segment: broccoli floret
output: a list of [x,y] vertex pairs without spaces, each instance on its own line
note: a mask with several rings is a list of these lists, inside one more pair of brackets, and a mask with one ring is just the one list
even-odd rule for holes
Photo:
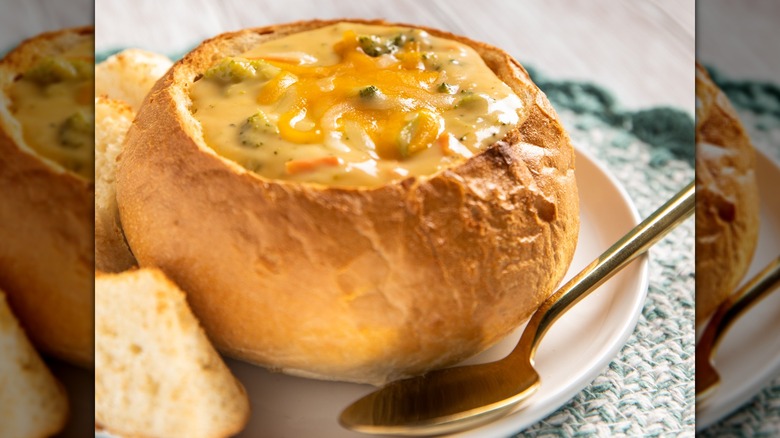
[[60,127],[59,131],[58,140],[63,147],[69,149],[78,149],[92,145],[94,140],[94,118],[90,117],[82,111],[78,111],[66,119]]
[[262,60],[252,60],[241,58],[225,58],[213,66],[205,72],[204,78],[227,83],[234,83],[249,79],[256,79],[267,80],[275,76],[280,73],[280,69]]
[[64,58],[56,57],[46,57],[39,61],[25,73],[23,74],[23,78],[40,84],[45,85],[79,78],[79,69],[70,61]]
[[371,57],[375,57],[394,53],[404,46],[410,39],[407,35],[402,33],[391,37],[382,37],[375,35],[362,35],[358,37],[358,43],[364,53]]
[[362,99],[370,99],[377,95],[378,92],[379,94],[379,90],[375,85],[371,85],[361,89],[360,88],[359,95]]
[[262,111],[258,111],[257,113],[247,118],[245,122],[241,126],[239,130],[239,137],[240,143],[243,147],[252,148],[259,148],[268,140],[270,136],[279,134],[278,127],[272,123]]

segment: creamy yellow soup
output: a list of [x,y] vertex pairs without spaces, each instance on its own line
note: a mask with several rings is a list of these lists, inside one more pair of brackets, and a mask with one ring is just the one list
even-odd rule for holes
[[72,46],[57,56],[42,58],[13,82],[9,90],[12,112],[21,125],[24,140],[34,151],[89,180],[94,180],[94,42],[90,39],[86,39]]
[[472,48],[451,40],[435,37],[422,30],[407,28],[341,23],[291,35],[261,44],[239,56],[224,59],[212,66],[191,88],[192,112],[202,126],[206,143],[221,155],[267,178],[318,183],[337,186],[376,186],[411,176],[429,175],[472,156],[504,136],[518,121],[522,103],[512,90],[495,75]]

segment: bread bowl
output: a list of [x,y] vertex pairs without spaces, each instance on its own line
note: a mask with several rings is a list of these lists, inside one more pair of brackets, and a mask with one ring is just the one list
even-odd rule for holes
[[[227,33],[206,41],[174,65],[149,94],[131,127],[117,165],[117,199],[127,240],[140,265],[159,267],[187,292],[190,304],[212,340],[224,353],[274,369],[302,376],[377,384],[454,363],[485,349],[525,321],[565,274],[574,252],[579,224],[573,148],[553,108],[519,63],[499,49],[436,29],[378,21],[308,21]],[[429,102],[452,96],[447,111],[477,95],[491,103],[489,92],[469,90],[469,80],[453,88],[438,76],[408,93],[426,92],[421,98],[401,109],[412,115],[392,138],[398,149],[374,161],[380,169],[384,160],[401,169],[411,156],[448,152],[447,144],[464,152],[461,157],[440,159],[420,173],[389,172],[387,178],[337,178],[283,165],[267,166],[290,175],[266,176],[252,161],[235,154],[204,138],[204,125],[196,116],[220,115],[196,97],[198,81],[212,81],[243,85],[242,74],[273,84],[272,94],[283,102],[290,82],[279,71],[294,74],[304,84],[308,67],[327,76],[320,89],[294,89],[293,97],[317,96],[317,102],[326,102],[329,90],[344,91],[332,105],[381,97],[403,78],[380,82],[383,69],[416,70],[423,76],[436,71],[417,45],[406,48],[411,39],[458,55],[441,70],[464,60],[489,75],[487,80],[515,104],[467,142],[420,142],[419,127],[407,136],[410,123],[442,129],[438,114],[421,116],[420,107],[442,110]],[[292,142],[321,128],[301,125],[270,110],[259,129],[269,122],[272,136],[282,124]],[[223,126],[241,138],[243,128],[258,121],[254,110]],[[305,44],[317,43],[322,60],[331,59],[333,67],[312,65],[312,47],[281,47],[288,43]],[[319,162],[325,169],[356,169],[347,155]],[[380,132],[394,116],[381,113],[368,123]],[[266,50],[259,61],[240,57],[249,50]],[[312,146],[310,136],[290,147],[294,152]],[[401,64],[402,53],[414,53],[410,66]],[[347,62],[362,62],[369,75]]]
[[75,28],[40,35],[24,42],[6,55],[0,65],[0,187],[0,285],[7,291],[9,302],[34,344],[46,352],[78,364],[91,366],[93,355],[93,207],[94,203],[93,162],[94,101],[93,94],[94,37],[92,28]]
[[755,153],[750,140],[734,109],[723,92],[718,89],[702,66],[696,65],[696,182],[697,192],[695,218],[696,240],[696,325],[706,321],[720,304],[735,290],[748,268],[757,244],[759,203],[755,171]]

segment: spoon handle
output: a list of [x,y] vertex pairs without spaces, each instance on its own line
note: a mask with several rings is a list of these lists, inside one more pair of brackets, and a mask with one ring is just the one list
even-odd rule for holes
[[720,305],[708,323],[703,334],[699,340],[697,347],[702,346],[708,361],[715,353],[722,337],[736,320],[746,311],[771,292],[780,282],[780,256],[778,256],[756,275],[737,291],[728,297],[726,301]]
[[695,183],[691,182],[682,190],[618,241],[560,288],[544,302],[531,317],[519,342],[511,356],[521,355],[532,360],[539,343],[549,328],[559,317],[603,283],[644,252],[694,212]]

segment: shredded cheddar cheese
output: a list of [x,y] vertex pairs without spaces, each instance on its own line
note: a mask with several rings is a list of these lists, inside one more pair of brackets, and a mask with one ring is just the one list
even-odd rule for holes
[[335,25],[284,37],[264,43],[241,55],[223,60],[212,67],[192,87],[193,114],[203,126],[206,143],[222,155],[265,177],[343,186],[374,186],[411,176],[429,175],[471,156],[502,137],[518,121],[521,102],[508,86],[499,80],[472,48],[456,42],[434,37],[421,30],[347,23]]

